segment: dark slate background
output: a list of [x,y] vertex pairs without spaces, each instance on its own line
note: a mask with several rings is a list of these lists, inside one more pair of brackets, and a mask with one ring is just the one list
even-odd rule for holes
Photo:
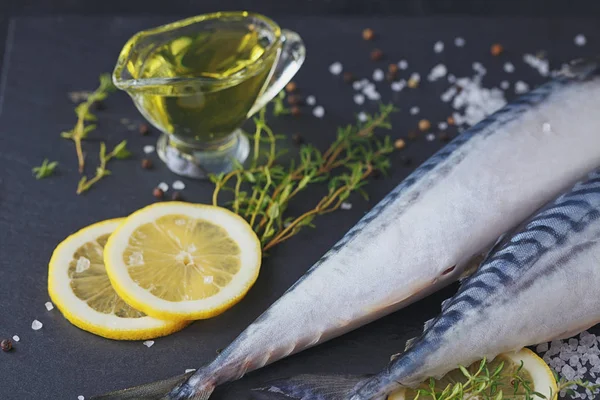
[[[9,23],[0,87],[0,337],[21,336],[14,352],[0,355],[0,399],[74,399],[174,375],[207,362],[276,299],[381,198],[421,162],[443,145],[437,141],[430,143],[421,138],[409,144],[404,152],[393,155],[391,177],[371,182],[367,188],[372,201],[352,198],[353,208],[316,219],[317,229],[301,234],[275,249],[263,264],[261,276],[244,301],[219,317],[195,323],[183,331],[157,341],[150,350],[138,342],[117,342],[97,337],[71,326],[56,309],[47,313],[46,266],[53,249],[65,236],[93,222],[125,215],[154,201],[151,191],[160,180],[171,184],[176,178],[151,155],[157,166],[152,172],[140,169],[143,145],[156,143],[157,133],[144,138],[126,129],[118,120],[123,117],[142,121],[126,94],[118,93],[109,98],[106,111],[99,112],[99,127],[92,137],[108,141],[109,148],[126,138],[135,154],[134,160],[115,161],[110,168],[114,173],[83,196],[74,195],[78,178],[73,143],[60,139],[58,134],[74,124],[73,106],[65,94],[70,91],[95,88],[98,75],[112,69],[121,45],[136,31],[175,19],[175,17],[59,17],[14,17]],[[308,112],[303,117],[271,119],[276,131],[288,134],[300,133],[321,148],[335,136],[335,127],[350,122],[360,109],[352,101],[352,88],[326,70],[333,61],[340,61],[356,75],[370,77],[374,67],[407,58],[411,71],[419,71],[423,77],[437,62],[444,62],[456,76],[471,75],[471,62],[481,61],[487,68],[486,86],[497,85],[501,81],[522,79],[534,86],[544,79],[520,61],[523,53],[546,50],[554,66],[577,57],[594,54],[600,42],[600,31],[597,18],[456,17],[420,17],[333,15],[326,16],[286,15],[276,8],[280,25],[299,31],[307,45],[307,59],[296,79],[304,95],[313,94],[326,110],[325,119],[316,119]],[[376,371],[404,346],[405,340],[417,334],[423,322],[439,312],[439,304],[456,290],[454,285],[414,305],[346,335],[267,367],[215,392],[214,399],[248,399],[248,390],[268,379],[300,373],[363,373]],[[425,83],[417,90],[392,93],[387,85],[380,85],[384,101],[394,101],[402,110],[393,117],[393,137],[404,137],[424,116],[436,124],[452,111],[438,99],[447,83]],[[61,162],[57,176],[37,182],[31,175],[31,168],[46,157]],[[184,180],[188,185],[183,194],[188,201],[208,202],[212,189],[210,183]],[[379,39],[372,43],[363,42],[359,34],[368,25],[376,30]],[[500,59],[489,56],[489,45],[500,41],[508,51]],[[90,153],[87,172],[92,173],[98,144],[92,140],[84,144]],[[385,51],[386,60],[375,64],[367,57],[375,45]],[[573,37],[579,33],[587,34],[588,46],[581,48],[573,46]],[[509,59],[517,66],[515,75],[504,74],[502,64]],[[459,34],[467,39],[466,47],[458,50],[451,42]],[[437,40],[444,40],[447,49],[441,54],[434,54],[432,47]],[[45,324],[41,331],[32,331],[29,325],[36,318]],[[412,116],[406,111],[413,105],[421,107],[421,115]],[[408,167],[399,162],[402,155],[411,157],[413,165]],[[313,203],[322,193],[315,193],[303,200]],[[326,8],[340,2],[312,2]],[[373,112],[374,104],[362,108]]]

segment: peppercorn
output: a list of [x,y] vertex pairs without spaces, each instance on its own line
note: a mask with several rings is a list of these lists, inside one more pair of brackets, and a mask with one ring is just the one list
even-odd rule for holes
[[140,134],[144,136],[148,134],[149,132],[149,126],[145,123],[141,123],[138,128]]
[[447,123],[450,125],[454,125],[455,123],[455,121],[453,117],[452,116],[448,116],[450,117],[447,117]]
[[106,108],[106,106],[104,102],[99,100],[94,103],[94,105],[95,109],[99,111],[105,110]]
[[504,50],[502,45],[496,43],[492,45],[490,50],[492,55],[495,56],[499,56],[503,51]]
[[301,110],[298,106],[294,106],[291,108],[291,112],[292,116],[296,117],[301,115]]
[[182,196],[180,192],[178,191],[176,191],[172,193],[171,199],[174,201],[180,201],[182,200]]
[[143,169],[151,169],[153,166],[153,164],[151,160],[149,159],[143,159],[141,165]]
[[299,145],[303,143],[304,141],[303,137],[300,134],[296,133],[292,135],[292,139],[294,143],[294,144]]
[[430,130],[431,124],[427,119],[421,119],[418,124],[419,130],[424,131]]
[[296,91],[297,87],[297,86],[295,82],[290,82],[285,86],[285,90],[289,93]]
[[401,164],[404,166],[410,166],[412,164],[412,160],[411,158],[406,156],[402,156],[400,159]]
[[373,39],[374,37],[374,31],[372,30],[373,29],[367,28],[363,30],[362,35],[362,36],[364,40],[369,41]]
[[372,61],[378,61],[382,59],[383,57],[383,52],[379,49],[374,49],[371,53],[370,57]]
[[394,143],[394,147],[398,150],[399,150],[405,147],[406,144],[404,140],[402,139],[397,139]]
[[398,68],[397,64],[391,63],[393,64],[389,64],[388,68],[388,72],[392,74],[396,74],[399,70],[399,66]]
[[0,342],[0,348],[5,352],[9,352],[12,348],[12,341],[9,339],[5,339]]
[[407,139],[412,140],[413,140],[417,139],[418,135],[418,132],[416,131],[409,131],[407,135]]
[[302,98],[298,95],[289,95],[287,99],[288,103],[291,105],[301,105],[302,103]]
[[164,197],[164,193],[162,189],[158,188],[155,188],[153,191],[153,196],[158,199],[160,200],[161,199]]
[[352,73],[348,71],[346,72],[344,72],[343,77],[344,82],[348,83],[352,83],[355,79]]
[[443,142],[447,142],[450,141],[451,137],[447,132],[441,132],[438,136],[439,140]]

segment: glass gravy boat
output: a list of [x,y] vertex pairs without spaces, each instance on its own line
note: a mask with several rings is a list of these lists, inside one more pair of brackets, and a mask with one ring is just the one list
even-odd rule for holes
[[298,71],[305,58],[305,48],[299,35],[289,30],[282,30],[273,20],[258,14],[242,11],[238,12],[221,12],[196,16],[136,33],[123,47],[113,73],[113,82],[118,88],[127,92],[140,112],[149,122],[163,133],[157,144],[158,154],[173,172],[187,177],[204,178],[211,174],[231,171],[236,163],[244,163],[249,153],[249,141],[239,128],[250,117],[277,95]]

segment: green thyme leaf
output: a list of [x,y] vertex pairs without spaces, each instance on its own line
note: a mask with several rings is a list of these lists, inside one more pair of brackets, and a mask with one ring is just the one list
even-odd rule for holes
[[32,171],[35,176],[37,180],[45,178],[51,176],[54,172],[58,164],[58,162],[54,161],[49,163],[48,159],[44,159],[42,163],[39,167],[36,167],[32,168]]

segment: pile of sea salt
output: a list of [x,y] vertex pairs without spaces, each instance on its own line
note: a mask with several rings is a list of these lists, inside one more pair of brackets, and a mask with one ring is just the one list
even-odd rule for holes
[[457,111],[453,113],[453,118],[456,125],[469,127],[479,122],[489,115],[506,105],[506,101],[503,90],[496,88],[486,88],[482,86],[483,77],[486,75],[487,71],[480,63],[475,62],[473,65],[474,75],[471,77],[451,78],[453,84],[448,90],[441,95],[442,101],[447,102],[452,101],[452,107]]
[[[600,384],[600,350],[598,346],[600,345],[600,338],[595,335],[585,331],[579,335],[579,339],[575,338],[571,338],[567,340],[555,340],[549,343],[543,343],[537,346],[536,350],[543,358],[546,363],[563,378],[569,381],[583,380],[593,384]],[[600,390],[593,393],[589,389],[579,388],[572,388],[576,391],[570,396],[574,399],[596,399],[600,393]],[[568,395],[564,389],[560,394],[562,398],[568,398]]]

